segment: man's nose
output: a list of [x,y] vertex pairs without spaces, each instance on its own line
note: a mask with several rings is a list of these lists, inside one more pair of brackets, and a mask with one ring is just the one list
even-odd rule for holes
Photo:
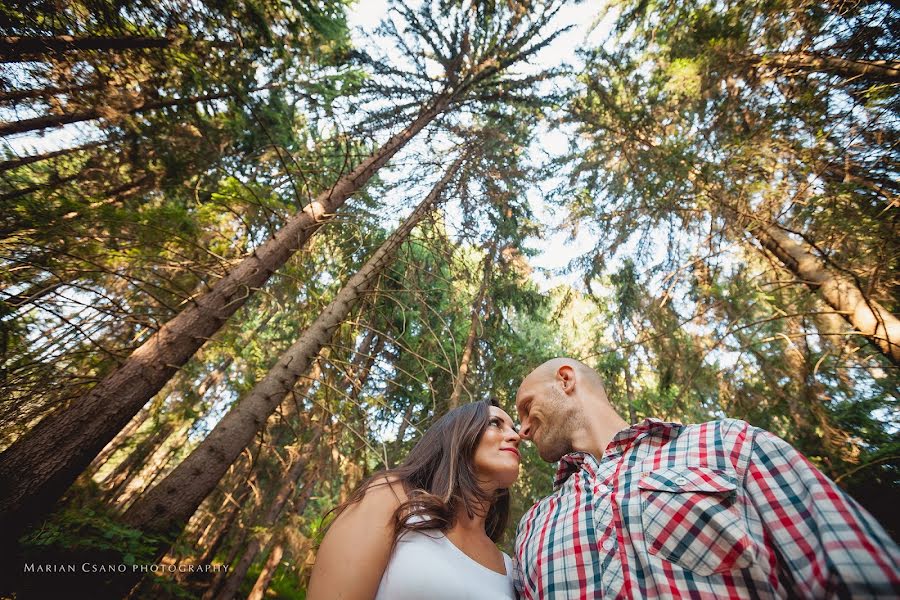
[[531,433],[530,422],[527,418],[522,420],[519,431],[519,435],[521,439],[529,441],[531,440]]

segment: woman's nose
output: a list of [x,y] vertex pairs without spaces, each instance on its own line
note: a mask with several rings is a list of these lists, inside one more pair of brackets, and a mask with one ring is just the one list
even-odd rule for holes
[[506,441],[515,445],[518,446],[521,440],[520,434],[514,429],[510,428],[509,433],[506,438]]

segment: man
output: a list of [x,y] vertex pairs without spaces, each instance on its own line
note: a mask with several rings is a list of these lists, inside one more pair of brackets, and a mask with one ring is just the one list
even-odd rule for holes
[[516,544],[523,598],[530,600],[574,598],[829,598],[900,597],[900,550],[870,516],[787,443],[772,434],[741,421],[728,419],[690,426],[650,419],[629,427],[610,405],[600,377],[584,363],[561,357],[540,365],[521,383],[516,400],[523,439],[534,441],[542,460],[559,463],[553,493],[533,506],[519,522]]

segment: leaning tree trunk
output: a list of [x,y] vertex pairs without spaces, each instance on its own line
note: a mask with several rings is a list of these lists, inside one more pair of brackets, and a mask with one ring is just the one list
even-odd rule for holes
[[[234,511],[228,515],[229,522],[225,526],[218,529],[219,535],[213,543],[204,540],[208,533],[204,533],[195,545],[199,547],[208,547],[199,561],[199,565],[211,563],[225,535],[236,517],[243,503],[234,501]],[[307,378],[296,386],[282,401],[283,418],[290,419],[287,415],[292,414],[296,395],[305,396],[321,373],[320,361],[316,361]],[[274,448],[284,445],[288,435],[285,429],[273,429],[273,423],[269,427],[271,438],[269,445]],[[212,596],[221,584],[222,577],[216,577],[208,591],[208,595]],[[247,493],[253,486],[250,481],[252,477],[249,475],[243,479]],[[308,427],[309,421],[305,419],[297,425],[301,428]],[[231,494],[227,494],[222,509],[228,506]],[[214,514],[208,528],[214,527],[216,518]],[[233,555],[227,563],[229,565],[234,561]],[[251,475],[255,479],[257,475],[255,470]],[[240,541],[239,547],[243,545],[243,540]]]
[[[275,545],[272,549],[266,562],[255,584],[246,600],[262,600],[281,559],[283,555],[284,545],[283,535],[285,535],[283,529],[274,540]],[[309,482],[298,495],[294,502],[293,513],[302,516],[305,511],[306,506],[313,490],[313,485]]]
[[[252,252],[206,292],[189,303],[181,312],[165,324],[89,392],[69,405],[67,409],[49,415],[0,455],[0,529],[9,532],[7,539],[16,539],[14,532],[44,516],[55,502],[100,451],[132,417],[246,301],[278,269],[356,192],[400,149],[449,105],[451,96],[440,95],[420,112],[413,122],[294,216],[270,239]],[[27,478],[19,476],[23,471],[31,474]]]
[[68,87],[49,87],[18,90],[0,91],[0,103],[13,104],[28,100],[44,99],[60,95],[69,95],[80,92],[89,91],[94,91],[102,89],[106,84],[105,82],[92,82],[94,83]]
[[137,498],[155,485],[156,481],[168,473],[170,467],[180,454],[187,443],[193,423],[182,422],[177,431],[172,432],[148,457],[145,464],[136,471],[120,488],[120,493],[111,501],[118,507],[125,509]]
[[865,78],[891,82],[900,82],[900,62],[888,60],[857,60],[805,52],[787,52],[771,54],[763,56],[751,56],[744,58],[757,66],[774,66],[782,68],[806,71],[815,71],[835,74],[847,79],[856,78]]
[[491,276],[498,242],[494,240],[491,244],[488,252],[484,260],[482,279],[471,307],[470,327],[454,384],[448,403],[448,407],[451,411],[459,406],[462,392],[465,386],[466,379],[474,351],[475,343],[478,337],[478,331],[480,323],[480,314],[483,309],[484,301]]
[[[251,471],[243,481],[244,487],[239,498],[231,500],[234,504],[234,511],[227,514],[227,520],[223,523],[197,563],[199,565],[210,565],[229,537],[229,551],[223,563],[226,568],[233,563],[244,543],[249,532],[249,528],[238,523],[238,518],[243,511],[248,510],[245,500],[256,494],[250,494],[255,490],[257,474],[255,468],[251,466]],[[211,598],[222,583],[227,574],[226,570],[218,570],[210,581],[203,598]],[[209,579],[198,571],[189,575],[188,580],[199,581]],[[235,532],[235,524],[239,525]]]
[[750,230],[756,239],[779,260],[781,264],[813,290],[818,291],[827,304],[845,318],[854,328],[865,336],[895,365],[900,364],[900,320],[877,302],[867,297],[850,277],[833,272],[803,244],[794,241],[783,231],[775,225],[756,225]]
[[10,62],[39,60],[46,55],[66,52],[92,50],[111,51],[119,50],[152,49],[165,48],[171,46],[174,40],[167,38],[133,37],[78,37],[64,35],[58,36],[23,37],[0,37],[0,62]]
[[[133,504],[122,518],[126,524],[150,534],[159,534],[158,554],[163,553],[170,542],[176,538],[193,512],[214,487],[245,446],[249,444],[299,378],[303,377],[336,328],[343,322],[358,299],[370,289],[397,249],[408,237],[412,230],[429,214],[462,163],[461,158],[456,160],[432,190],[399,228],[390,236],[357,273],[352,276],[332,301],[250,392],[228,412],[198,447],[158,485]],[[127,574],[119,583],[124,586],[133,584],[133,574]]]
[[[119,450],[124,448],[138,431],[150,417],[164,410],[163,406],[168,400],[169,396],[158,395],[156,401],[145,406],[114,439],[94,460],[87,472],[92,476],[102,469],[103,465]],[[197,389],[196,398],[202,401],[208,391],[219,384],[224,378],[226,372],[234,360],[234,356],[228,356],[219,363],[211,372],[206,375]],[[171,413],[180,409],[188,408],[186,395],[179,394],[174,408],[165,409],[165,413]],[[117,485],[108,475],[101,486]],[[250,333],[255,333],[272,317],[268,314],[261,324]],[[146,438],[135,447],[132,453],[137,452],[141,445],[147,442]],[[123,462],[128,461],[130,457],[126,457]],[[119,465],[112,472],[119,470]],[[249,339],[249,335],[241,338]]]
[[[195,395],[175,391],[166,402],[170,406],[161,408],[165,420],[132,451],[110,474],[100,485],[108,490],[104,497],[108,504],[126,508],[134,496],[153,485],[173,456],[187,441],[190,432],[197,422],[204,419],[212,401],[205,398],[209,390],[219,385],[224,379],[234,360],[234,356],[228,356],[206,375],[197,387]],[[271,319],[271,313],[251,331],[239,338],[247,342]],[[180,381],[179,386],[189,385],[190,381]],[[190,412],[195,412],[198,416],[188,418]]]
[[274,575],[283,555],[284,547],[282,543],[278,541],[274,546],[269,554],[269,556],[265,563],[255,584],[246,600],[263,600],[266,591]]
[[197,548],[204,548],[203,553],[196,563],[202,565],[211,564],[236,520],[243,506],[244,501],[249,495],[254,485],[253,475],[249,474],[239,482],[234,494],[226,494],[219,511],[217,515],[226,514],[220,521],[214,517],[210,522],[208,528],[198,541]]
[[[105,115],[102,108],[96,107],[80,111],[55,115],[47,115],[16,121],[0,122],[0,136],[7,136],[27,132],[59,127],[69,124],[99,119]],[[196,104],[200,102],[234,97],[237,92],[230,91],[213,94],[198,95],[182,98],[153,101],[148,101],[129,109],[123,110],[122,114],[134,114],[150,110]],[[276,86],[272,84],[267,86],[251,89],[248,93],[269,89]]]
[[99,472],[109,459],[117,452],[123,449],[127,446],[131,439],[147,421],[151,415],[152,411],[150,406],[146,406],[136,415],[126,427],[119,432],[116,436],[101,452],[92,463],[86,473],[88,476],[92,477]]
[[103,501],[108,504],[113,505],[132,480],[136,476],[145,468],[147,459],[151,454],[155,454],[162,444],[167,440],[174,430],[174,426],[169,420],[160,425],[142,440],[137,445],[104,479],[100,485],[104,490],[103,494]]
[[0,173],[13,169],[43,161],[62,156],[91,149],[109,143],[105,141],[96,141],[77,146],[35,155],[20,157],[3,161],[0,161]]
[[[277,491],[264,515],[257,525],[269,529],[274,526],[295,489],[299,480],[309,463],[308,457],[312,455],[313,449],[318,442],[321,435],[321,430],[317,429],[312,438],[303,448],[298,450],[293,463],[285,475],[281,485]],[[216,596],[218,600],[232,600],[238,592],[239,588],[256,557],[263,548],[264,542],[260,535],[255,535],[251,539],[237,563],[231,570],[229,577]],[[304,485],[312,485],[309,481]]]

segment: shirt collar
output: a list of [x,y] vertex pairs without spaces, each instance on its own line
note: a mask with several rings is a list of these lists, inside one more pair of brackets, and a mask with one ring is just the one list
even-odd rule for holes
[[[603,457],[612,456],[624,453],[638,438],[648,434],[664,435],[673,429],[681,427],[681,423],[667,422],[653,418],[648,418],[636,424],[619,431],[608,444]],[[558,489],[571,475],[579,471],[589,453],[580,451],[574,451],[563,456],[559,461],[554,482],[554,491]]]

